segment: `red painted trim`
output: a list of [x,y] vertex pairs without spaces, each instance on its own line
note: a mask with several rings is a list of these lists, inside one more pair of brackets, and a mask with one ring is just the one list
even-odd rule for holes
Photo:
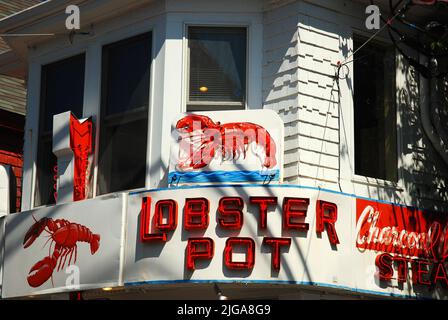
[[16,192],[15,211],[19,213],[21,206],[21,198],[22,194],[21,190],[22,184],[21,177],[22,179],[23,163],[23,156],[20,154],[4,150],[0,150],[0,165],[4,165],[11,166],[13,174],[14,174],[15,178]]

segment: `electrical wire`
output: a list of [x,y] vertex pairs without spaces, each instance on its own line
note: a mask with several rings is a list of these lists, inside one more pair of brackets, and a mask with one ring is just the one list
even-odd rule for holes
[[345,58],[343,62],[338,61],[338,66],[346,65],[347,64],[353,61],[354,60],[348,61],[347,60],[353,56],[360,50],[374,39],[380,32],[384,30],[384,28],[391,24],[395,19],[399,15],[401,14],[401,10],[395,14],[392,18],[388,19],[384,25],[379,29],[368,39],[358,48],[353,52],[346,58]]
[[[404,35],[390,24],[388,30],[390,39],[397,50],[408,62],[412,66],[421,74],[425,77],[428,78],[432,76],[438,78],[442,78],[448,75],[448,70],[434,74],[430,69],[405,53],[398,43],[401,42],[419,53],[431,58],[443,58],[448,57],[448,50],[444,53],[437,53],[432,50],[428,49],[420,42]],[[399,16],[397,20],[406,26],[415,30],[434,40],[440,41],[444,39],[448,36],[448,33],[441,39],[434,36],[428,31],[414,23],[407,21],[404,14],[409,9],[412,4],[412,0],[410,0],[399,10],[404,12]],[[389,0],[389,6],[391,13],[395,13],[395,11],[398,6],[403,0],[401,0],[393,6],[392,4],[392,0]],[[393,34],[396,34],[400,39],[396,40]],[[445,29],[448,29],[448,28],[445,24]],[[373,0],[369,1],[373,4]],[[384,18],[381,18],[384,22]]]
[[[332,100],[334,99],[334,95],[333,91],[335,85],[337,86],[338,98],[337,104],[340,112],[340,103],[341,93],[339,80],[347,79],[350,69],[347,64],[364,59],[372,54],[368,54],[358,58],[354,58],[355,54],[359,52],[363,48],[376,38],[378,34],[382,32],[386,27],[391,25],[391,23],[403,12],[401,10],[395,14],[395,15],[388,19],[384,25],[371,36],[358,48],[348,56],[342,61],[338,61],[336,70],[333,78],[333,82],[331,90],[330,100],[326,115],[326,120],[324,128],[323,139],[321,145],[321,150],[319,154],[318,164],[320,165],[320,162],[323,150],[324,140],[326,132],[328,121],[328,117]],[[319,166],[316,171],[316,175],[315,180],[316,182],[319,175]],[[317,197],[319,200],[320,192],[320,186]],[[346,69],[346,72],[343,72],[341,77],[341,71]],[[338,181],[339,187],[341,190],[340,181]],[[350,61],[349,59],[353,57]]]

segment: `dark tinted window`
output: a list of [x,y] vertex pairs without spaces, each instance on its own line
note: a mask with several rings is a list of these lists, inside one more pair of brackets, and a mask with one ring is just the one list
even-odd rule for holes
[[150,81],[151,53],[151,34],[144,34],[103,47],[101,131],[100,136],[98,183],[98,190],[99,194],[144,187],[145,183],[148,121],[148,112]]
[[53,116],[62,112],[71,111],[77,118],[82,118],[84,92],[85,54],[76,56],[43,66],[41,76],[41,90],[40,113],[37,160],[36,164],[37,174],[35,204],[37,206],[55,203],[54,194],[54,187],[55,181],[53,177],[55,173],[53,169],[57,164],[57,159],[52,151],[52,136]]
[[84,54],[44,66],[42,70],[42,88],[41,86],[42,97],[41,104],[43,108],[41,121],[43,128],[42,133],[52,131],[53,116],[62,112],[71,111],[78,117],[82,117],[82,110],[84,94],[84,78],[85,58]]
[[[355,134],[355,174],[392,181],[397,181],[397,149],[396,126],[395,87],[395,56],[393,47],[381,45],[374,43],[370,43],[358,51],[354,57],[354,102]],[[364,43],[365,39],[354,39],[354,50],[356,50]]]
[[103,75],[106,80],[105,95],[105,114],[109,115],[126,112],[143,108],[147,108],[148,104],[150,73],[150,53],[151,48],[149,43],[150,39],[149,35],[127,40],[110,45],[104,48],[103,65],[105,67]]

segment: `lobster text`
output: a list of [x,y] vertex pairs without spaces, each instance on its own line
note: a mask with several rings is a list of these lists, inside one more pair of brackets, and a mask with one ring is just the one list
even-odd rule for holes
[[[140,238],[142,242],[164,242],[169,241],[169,233],[177,229],[179,206],[176,201],[171,199],[165,199],[157,201],[154,206],[154,215],[151,224],[151,197],[144,197],[142,201],[142,206],[140,216]],[[246,237],[228,237],[223,254],[225,268],[232,269],[249,270],[254,268],[256,244],[252,238]],[[282,204],[282,229],[306,233],[309,229],[309,224],[304,221],[308,212],[309,198],[295,198],[285,197]],[[186,231],[199,230],[205,231],[210,226],[210,204],[207,198],[186,198],[183,210],[183,227]],[[223,197],[219,200],[217,214],[217,224],[220,229],[242,230],[244,222],[244,200],[239,197]],[[316,207],[316,233],[327,232],[329,241],[333,245],[337,245],[339,241],[335,225],[337,221],[337,207],[334,203],[318,200]],[[212,260],[215,254],[214,239],[207,237],[190,237],[187,242],[186,255],[186,268],[194,271],[198,260]],[[281,252],[289,248],[291,244],[291,238],[285,237],[264,237],[262,244],[266,251],[271,253],[271,265],[273,270],[279,271],[281,263]],[[278,202],[277,197],[255,197],[249,197],[249,204],[258,214],[258,228],[263,229],[268,229],[268,221],[267,217],[270,209],[275,208]],[[245,253],[245,261],[233,261],[233,254],[235,250]]]

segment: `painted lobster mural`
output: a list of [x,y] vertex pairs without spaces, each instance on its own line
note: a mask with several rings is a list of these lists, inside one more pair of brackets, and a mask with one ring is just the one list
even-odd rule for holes
[[177,168],[183,171],[202,168],[210,164],[217,151],[220,151],[223,158],[231,158],[236,159],[242,154],[245,159],[248,146],[253,142],[263,149],[264,153],[263,167],[270,168],[275,167],[277,163],[276,156],[276,144],[267,130],[263,126],[248,122],[234,122],[222,124],[214,121],[208,117],[203,115],[189,115],[177,121],[176,128],[180,135],[182,143],[180,145],[181,149],[187,156],[178,160]]
[[[38,221],[33,217],[35,223],[30,227],[25,236],[23,242],[24,249],[33,244],[36,239],[40,236],[42,232],[46,231],[50,236],[46,243],[51,240],[49,251],[49,255],[36,263],[30,270],[27,278],[28,284],[32,287],[38,287],[45,283],[51,277],[57,266],[57,271],[61,270],[66,263],[67,257],[70,255],[67,265],[70,265],[74,254],[74,263],[76,263],[77,255],[77,242],[86,242],[90,244],[90,249],[92,256],[99,249],[100,241],[100,235],[94,234],[85,226],[62,219],[58,219],[54,220],[50,218],[44,217]],[[53,254],[50,254],[51,247],[54,242]]]

